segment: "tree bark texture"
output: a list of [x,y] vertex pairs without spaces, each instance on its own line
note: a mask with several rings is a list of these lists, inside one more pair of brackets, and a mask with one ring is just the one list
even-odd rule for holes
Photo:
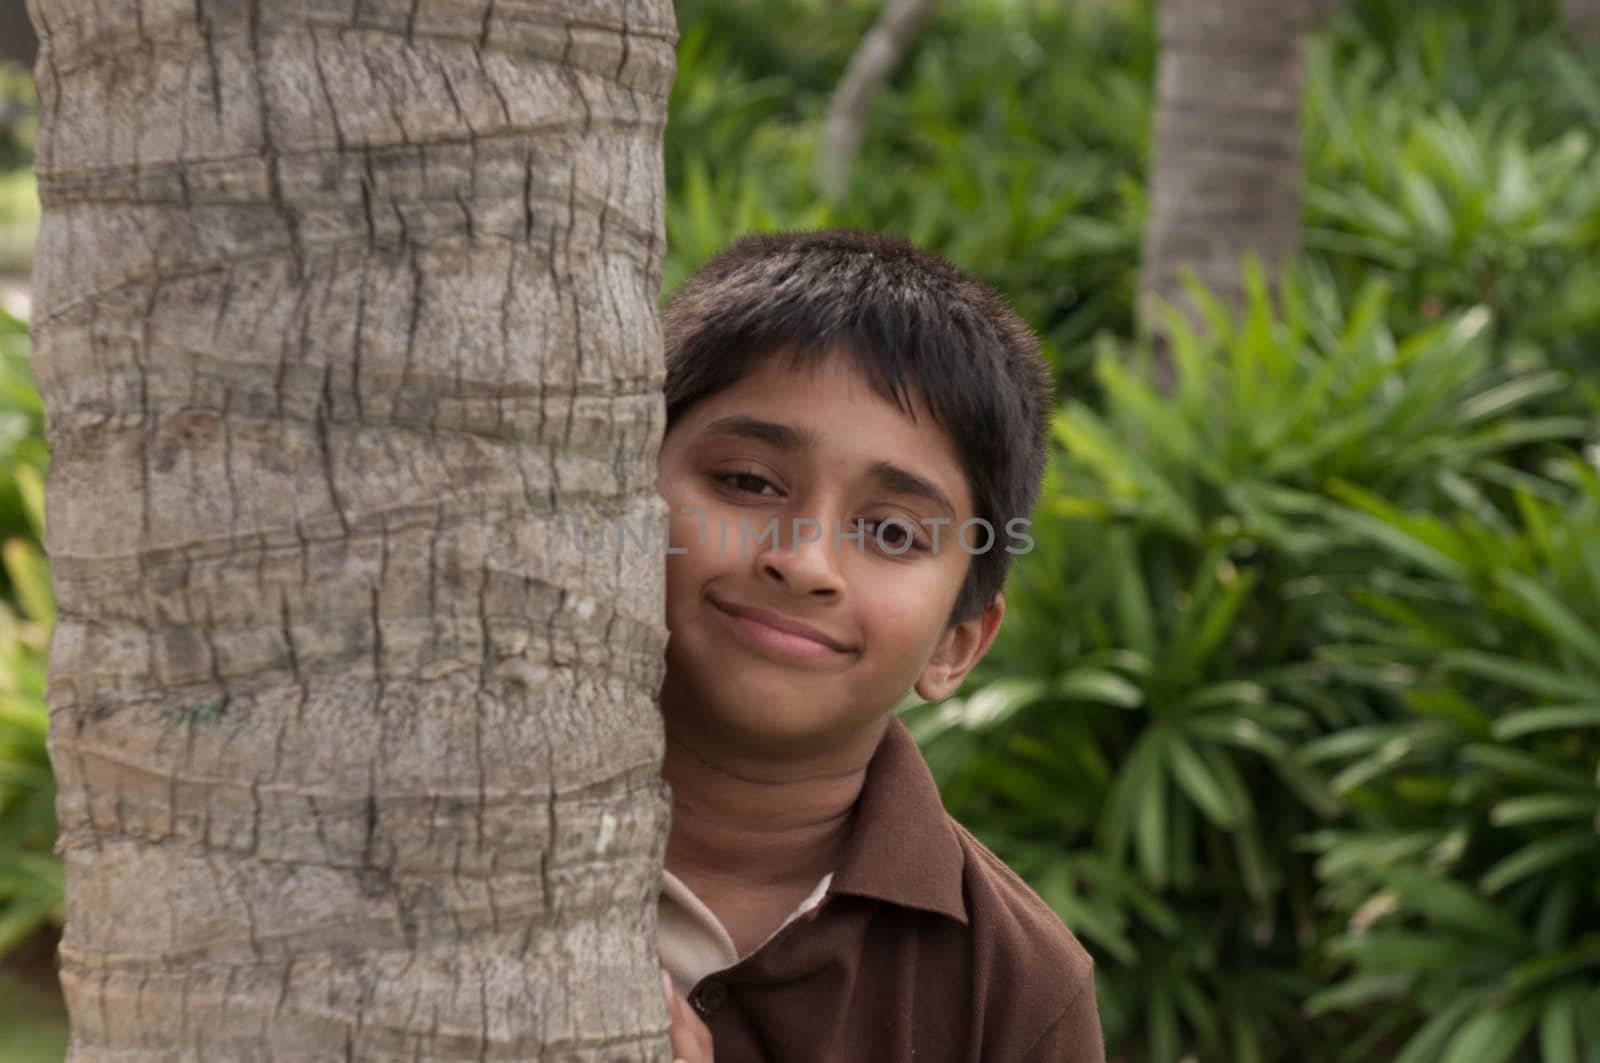
[[1186,267],[1226,303],[1237,304],[1242,294],[1242,262],[1248,252],[1259,254],[1269,271],[1296,254],[1300,245],[1301,184],[1300,127],[1305,32],[1328,8],[1327,0],[1160,0],[1161,51],[1158,63],[1152,163],[1141,282],[1141,313],[1150,321],[1155,298],[1187,308],[1181,276]]
[[888,0],[886,6],[853,55],[831,100],[818,158],[818,181],[826,196],[833,200],[841,199],[847,189],[851,163],[861,141],[873,101],[914,41],[933,11],[935,0]]
[[666,1023],[655,949],[655,904],[668,823],[655,696],[662,676],[664,570],[659,549],[583,553],[573,529],[599,522],[661,523],[654,468],[663,421],[657,299],[664,242],[661,146],[676,30],[667,0],[31,0],[41,38],[38,179],[44,211],[35,260],[35,371],[49,411],[48,548],[61,610],[50,658],[50,737],[68,895],[60,971],[72,1019],[71,1060],[666,1060]]

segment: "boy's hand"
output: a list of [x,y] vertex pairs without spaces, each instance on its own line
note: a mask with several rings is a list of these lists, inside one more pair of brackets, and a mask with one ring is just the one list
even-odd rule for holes
[[686,999],[674,989],[670,976],[664,968],[662,976],[671,1022],[670,1037],[674,1063],[713,1063],[712,1038],[709,1030],[700,1019]]

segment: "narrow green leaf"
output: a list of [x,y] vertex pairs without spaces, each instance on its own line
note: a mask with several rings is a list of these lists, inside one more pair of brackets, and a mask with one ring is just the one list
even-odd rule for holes
[[1453,1036],[1443,1052],[1440,1063],[1505,1063],[1526,1040],[1537,1018],[1537,1012],[1530,1002],[1521,1002],[1507,1007],[1481,1011],[1468,1020]]
[[1101,840],[1098,849],[1116,866],[1127,859],[1128,846],[1135,840],[1136,829],[1141,833],[1140,865],[1145,877],[1159,888],[1165,885],[1165,824],[1156,833],[1157,849],[1152,853],[1144,852],[1142,824],[1148,816],[1165,815],[1164,778],[1160,764],[1162,732],[1159,728],[1149,728],[1140,736],[1126,756],[1123,768],[1116,777],[1097,826]]
[[1413,984],[1415,976],[1407,972],[1388,972],[1379,974],[1358,975],[1316,993],[1307,999],[1304,1007],[1306,1014],[1315,1017],[1334,1012],[1352,1009],[1376,1000],[1403,999]]
[[1117,921],[1077,894],[1073,889],[1071,869],[1067,864],[1058,861],[1032,880],[1038,882],[1040,895],[1057,914],[1068,928],[1094,942],[1122,964],[1133,965],[1138,962],[1138,954],[1133,944],[1117,925]]
[[1233,334],[1234,316],[1215,294],[1201,282],[1195,270],[1186,266],[1180,269],[1179,281],[1185,292],[1192,300],[1204,320],[1206,340],[1224,350],[1228,349]]
[[1216,827],[1228,832],[1236,828],[1242,818],[1242,810],[1233,806],[1224,789],[1204,763],[1192,745],[1180,734],[1168,731],[1166,745],[1168,765],[1176,782]]
[[1392,551],[1440,576],[1455,581],[1467,580],[1471,551],[1458,535],[1435,518],[1405,514],[1378,496],[1349,484],[1336,481],[1328,486],[1329,493],[1360,507],[1360,511],[1335,512],[1335,519]]
[[1579,992],[1558,992],[1547,995],[1539,1021],[1539,1044],[1542,1063],[1581,1063],[1578,1038],[1578,1000],[1583,993]]
[[1600,838],[1592,830],[1580,833],[1568,833],[1534,841],[1498,863],[1483,876],[1481,883],[1484,892],[1492,895],[1529,876],[1559,865],[1585,854],[1600,844]]
[[1169,402],[1146,381],[1134,375],[1120,359],[1101,356],[1095,364],[1096,376],[1106,391],[1107,399],[1120,416],[1116,420],[1130,422],[1139,437],[1147,440],[1149,447],[1166,460],[1210,466],[1212,479],[1221,479],[1222,473],[1183,417],[1173,415]]
[[1409,722],[1361,725],[1343,729],[1303,744],[1299,750],[1302,760],[1311,764],[1366,754],[1397,740],[1415,746],[1425,729],[1439,730],[1439,724],[1419,725]]
[[1559,794],[1540,794],[1515,797],[1499,802],[1490,809],[1490,822],[1497,826],[1515,826],[1535,822],[1569,819],[1600,821],[1600,793],[1590,796]]
[[29,464],[19,461],[12,468],[13,476],[30,526],[36,539],[43,541],[45,536],[45,525],[44,478],[38,469]]
[[47,626],[54,623],[56,611],[48,563],[39,548],[27,540],[14,537],[6,542],[0,552],[7,574],[10,578],[22,605],[31,619]]
[[1534,694],[1585,702],[1589,701],[1600,702],[1600,684],[1579,676],[1562,672],[1516,659],[1483,652],[1462,650],[1446,652],[1440,655],[1439,662],[1444,668],[1488,679]]
[[0,693],[0,725],[40,742],[44,741],[48,733],[49,717],[45,704],[41,700]]
[[990,682],[954,706],[961,724],[969,730],[980,731],[1001,725],[1020,709],[1040,699],[1046,691],[1043,681],[1020,678],[1001,678]]
[[1134,817],[1135,842],[1140,865],[1151,884],[1160,890],[1170,882],[1172,862],[1169,853],[1171,842],[1168,832],[1168,793],[1165,772],[1160,762],[1162,753],[1161,730],[1147,731],[1143,760],[1139,767],[1141,771],[1142,793]]
[[1265,704],[1268,696],[1265,688],[1259,683],[1241,680],[1230,680],[1206,685],[1178,700],[1174,705],[1174,711],[1185,714],[1192,713],[1198,714],[1210,709],[1227,706],[1251,706]]
[[1399,1054],[1394,1058],[1393,1063],[1436,1063],[1446,1042],[1466,1018],[1481,1005],[1481,995],[1473,993],[1463,993],[1436,1012],[1408,1042]]
[[1202,414],[1210,400],[1211,390],[1209,384],[1212,367],[1211,351],[1202,348],[1202,341],[1190,324],[1187,314],[1180,308],[1158,297],[1154,304],[1154,313],[1161,323],[1177,372],[1177,394],[1180,408],[1188,417]]
[[1096,472],[1114,493],[1125,496],[1142,496],[1149,499],[1180,530],[1190,537],[1199,534],[1199,521],[1190,505],[1159,472],[1135,452],[1128,449],[1122,439],[1100,416],[1083,404],[1073,403],[1055,415],[1053,426],[1054,435],[1068,453]]
[[1494,962],[1503,948],[1497,943],[1424,932],[1368,930],[1358,934],[1349,934],[1331,941],[1328,948],[1331,955],[1349,960],[1361,969],[1458,974],[1462,969],[1483,966],[1486,956]]
[[1524,995],[1550,983],[1581,972],[1592,979],[1593,973],[1600,968],[1600,934],[1587,934],[1573,947],[1554,954],[1541,955],[1518,964],[1512,969],[1505,988],[1511,993]]
[[1566,374],[1552,370],[1519,376],[1480,393],[1465,401],[1460,408],[1461,417],[1465,424],[1490,419],[1531,400],[1561,393],[1571,385]]
[[1290,756],[1288,744],[1265,730],[1251,718],[1242,714],[1235,715],[1224,713],[1211,715],[1182,722],[1181,729],[1186,735],[1209,742],[1219,743],[1249,750],[1270,759]]
[[1432,923],[1478,937],[1489,938],[1517,948],[1527,948],[1528,938],[1523,928],[1500,909],[1488,903],[1471,890],[1454,880],[1438,877],[1414,866],[1400,866],[1375,868],[1377,879],[1392,889],[1408,907],[1425,914]]
[[[1230,568],[1220,570],[1215,576],[1223,592],[1212,602],[1198,625],[1184,624],[1184,629],[1175,640],[1173,652],[1178,661],[1176,667],[1183,671],[1202,672],[1233,631],[1234,622],[1259,579],[1259,573],[1254,570],[1238,573]],[[1231,573],[1225,577],[1222,572]]]
[[1131,536],[1125,528],[1116,527],[1109,534],[1109,544],[1118,575],[1114,603],[1117,628],[1123,642],[1147,659],[1154,655],[1156,648],[1155,623],[1141,564]]
[[1179,1063],[1179,1034],[1177,1014],[1172,994],[1165,982],[1158,980],[1149,986],[1147,1018],[1149,1042],[1150,1063]]
[[1583,705],[1547,706],[1535,709],[1513,712],[1499,719],[1492,727],[1493,736],[1504,741],[1547,731],[1586,728],[1600,728],[1600,704]]
[[1528,618],[1554,639],[1569,646],[1598,669],[1600,669],[1600,634],[1589,628],[1544,585],[1518,573],[1500,569],[1496,574],[1496,580],[1505,591],[1521,604]]
[[1470,744],[1461,751],[1461,759],[1466,763],[1490,769],[1507,779],[1516,780],[1530,786],[1541,787],[1554,785],[1587,794],[1593,791],[1588,780],[1578,773],[1545,758],[1512,748],[1482,744]]
[[1079,668],[1069,672],[1059,680],[1057,690],[1064,698],[1094,702],[1125,709],[1138,708],[1143,702],[1143,693],[1138,686],[1116,673],[1099,669]]

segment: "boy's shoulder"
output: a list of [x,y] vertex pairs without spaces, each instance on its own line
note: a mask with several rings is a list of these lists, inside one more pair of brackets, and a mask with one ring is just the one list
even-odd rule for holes
[[1094,966],[1088,952],[1045,901],[1018,874],[945,809],[938,787],[913,737],[898,716],[890,720],[868,771],[854,833],[846,852],[840,886],[861,885],[866,893],[952,916],[982,938],[1004,942],[1013,954],[1045,962],[1064,971],[1088,976]]
[[1100,1063],[1104,1058],[1095,999],[1094,963],[1089,953],[1050,907],[1022,878],[946,810],[925,759],[903,722],[894,718],[868,770],[854,832],[829,892],[863,895],[943,918],[904,923],[904,932],[915,926],[933,935],[918,945],[898,945],[919,953],[919,963],[948,973],[954,963],[964,972],[958,980],[923,986],[922,991],[967,1016],[983,1041],[982,1059],[1045,1059],[1083,1063]]
[[947,813],[946,818],[965,856],[963,882],[970,927],[974,935],[1003,944],[1009,964],[1040,974],[1053,969],[1065,982],[1092,979],[1094,961],[1085,947],[1034,889],[966,827]]
[[1016,985],[1036,984],[1068,1009],[1087,1001],[1093,1011],[1094,991],[1094,958],[1051,907],[1025,880],[957,819],[945,813],[966,858],[962,879],[974,956],[980,970],[988,968],[1000,987],[1016,977]]
[[1042,1018],[1046,1024],[1026,1057],[1090,1062],[1104,1060],[1095,986],[1093,957],[1048,904],[1021,877],[955,818],[945,815],[964,855],[963,889],[973,967],[974,995],[1001,1004],[1012,1017],[1006,1021],[1029,1027]]

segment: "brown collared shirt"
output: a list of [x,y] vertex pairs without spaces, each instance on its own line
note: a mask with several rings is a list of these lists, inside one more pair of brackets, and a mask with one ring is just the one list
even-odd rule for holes
[[738,957],[716,919],[679,881],[664,881],[657,935],[664,963],[697,1012],[711,1031],[717,1063],[1105,1063],[1090,956],[1049,907],[1018,876],[948,815],[915,741],[898,718],[891,718],[864,780],[849,841],[839,866],[779,929],[750,954]]
[[[706,976],[735,965],[741,958],[731,935],[713,911],[680,879],[669,870],[664,870],[662,887],[658,901],[658,952],[663,967],[671,977],[677,991],[687,997],[698,982]],[[814,889],[786,918],[779,930],[821,902],[833,875],[829,872],[823,876]]]

